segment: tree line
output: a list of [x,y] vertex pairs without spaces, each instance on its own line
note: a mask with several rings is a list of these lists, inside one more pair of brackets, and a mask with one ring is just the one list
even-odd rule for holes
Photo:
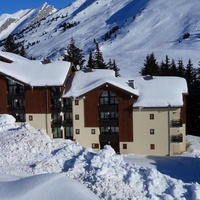
[[[86,60],[82,50],[76,46],[75,41],[72,37],[70,41],[70,42],[66,49],[64,51],[63,57],[63,61],[68,61],[74,64],[74,65],[77,70],[90,68],[88,69],[110,69],[115,71],[115,76],[118,77],[120,76],[119,69],[115,61],[110,59],[107,63],[104,60],[102,51],[100,50],[98,42],[95,39],[94,42],[95,49],[90,52],[87,64],[85,66],[84,64]],[[20,55],[24,57],[27,57],[23,43],[16,43],[14,37],[15,36],[9,35],[5,40],[3,43],[3,51],[10,52]],[[43,61],[45,61],[49,60],[47,58],[43,58],[46,59]],[[34,59],[32,56],[30,59]]]
[[86,65],[84,65],[85,61],[86,61],[84,57],[83,50],[82,50],[75,45],[75,41],[72,37],[70,43],[65,50],[65,52],[63,60],[71,62],[75,65],[76,69],[77,67],[80,69],[110,69],[115,71],[115,76],[118,77],[120,76],[119,70],[120,71],[115,61],[115,60],[108,59],[110,60],[107,63],[104,61],[103,54],[99,47],[99,43],[94,39],[94,44],[95,48],[89,54],[89,56],[88,61]]
[[[176,76],[185,78],[187,82],[188,88],[188,94],[186,97],[186,111],[187,115],[186,130],[187,134],[196,135],[200,136],[200,68],[196,66],[194,68],[191,60],[190,58],[185,66],[183,62],[180,58],[177,63],[172,58],[171,61],[167,55],[166,54],[165,61],[163,61],[159,64],[156,59],[153,53],[147,55],[145,60],[144,61],[144,66],[141,68],[140,73],[142,75],[163,76]],[[176,87],[176,85],[173,86]]]

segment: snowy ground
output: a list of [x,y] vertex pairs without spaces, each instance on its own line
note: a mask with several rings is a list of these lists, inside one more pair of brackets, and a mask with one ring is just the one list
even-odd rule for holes
[[108,146],[96,153],[89,149],[69,140],[51,140],[44,130],[36,130],[28,124],[16,125],[14,119],[8,115],[1,115],[0,121],[0,199],[9,200],[52,200],[59,199],[57,200],[101,199],[118,200],[136,199],[140,200],[151,199],[164,199],[168,200],[181,199],[196,200],[200,199],[200,172],[199,168],[200,148],[200,138],[192,136],[188,136],[188,150],[184,155],[173,157],[149,157],[134,155],[116,155],[112,148]]

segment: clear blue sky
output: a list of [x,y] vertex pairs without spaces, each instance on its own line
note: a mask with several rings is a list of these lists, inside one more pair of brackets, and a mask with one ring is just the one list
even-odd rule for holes
[[52,5],[56,8],[59,9],[65,7],[74,1],[75,0],[0,0],[0,15],[4,13],[8,13],[11,14],[17,12],[19,10],[24,9],[37,8],[41,6],[46,2],[50,5]]

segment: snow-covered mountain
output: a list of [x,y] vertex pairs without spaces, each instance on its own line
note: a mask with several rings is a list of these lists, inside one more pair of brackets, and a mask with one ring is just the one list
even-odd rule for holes
[[[158,62],[164,60],[166,55],[176,60],[182,59],[185,65],[190,57],[194,65],[198,67],[200,56],[198,52],[200,48],[199,42],[200,40],[200,7],[199,0],[188,1],[186,0],[167,0],[122,0],[75,0],[72,4],[65,8],[58,10],[46,4],[38,9],[20,11],[12,15],[5,14],[0,16],[0,39],[3,39],[11,33],[15,33],[18,41],[23,41],[27,52],[28,56],[40,59],[47,57],[51,59],[61,59],[65,49],[68,45],[72,37],[75,39],[77,47],[83,49],[87,60],[89,52],[94,48],[94,39],[98,41],[106,62],[109,58],[115,59],[122,75],[130,74],[138,74],[139,69],[142,67],[147,54],[154,52]],[[189,37],[184,39],[184,35],[189,33]]]

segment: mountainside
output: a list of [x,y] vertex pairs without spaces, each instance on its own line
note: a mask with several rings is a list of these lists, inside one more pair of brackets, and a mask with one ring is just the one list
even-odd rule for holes
[[[83,50],[87,60],[89,52],[94,48],[94,38],[98,42],[106,62],[110,58],[115,59],[122,75],[137,74],[143,64],[147,54],[154,52],[157,61],[160,62],[165,59],[165,55],[168,55],[170,59],[174,58],[176,62],[181,58],[186,66],[189,58],[191,58],[193,64],[198,67],[200,57],[198,52],[200,48],[199,42],[200,40],[200,7],[199,0],[188,1],[186,0],[167,0],[125,0],[121,1],[111,0],[77,0],[67,7],[56,11],[53,7],[46,4],[41,8],[33,10],[26,10],[20,11],[12,15],[5,14],[0,16],[0,39],[4,39],[10,33],[15,33],[18,42],[23,41],[28,56],[40,59],[47,57],[51,59],[61,59],[65,49],[68,45],[72,36],[76,42],[76,46]],[[184,36],[189,32],[189,37],[184,39]]]

